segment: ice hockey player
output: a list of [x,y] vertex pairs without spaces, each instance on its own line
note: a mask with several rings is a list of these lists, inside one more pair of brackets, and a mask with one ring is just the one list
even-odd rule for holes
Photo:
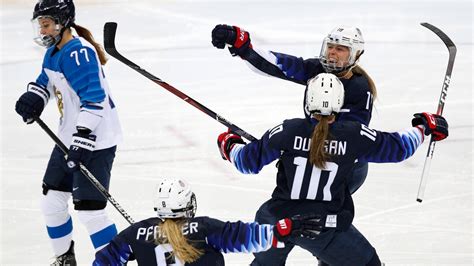
[[[88,232],[94,248],[98,250],[107,244],[118,233],[115,224],[108,217],[105,211],[107,201],[92,184],[78,169],[80,163],[86,166],[105,188],[109,188],[110,174],[117,146],[122,136],[121,130],[116,109],[110,93],[102,66],[106,61],[105,55],[99,44],[95,43],[89,30],[75,23],[75,7],[72,0],[40,0],[34,7],[32,23],[37,30],[36,42],[47,48],[42,65],[41,72],[36,81],[28,83],[27,90],[16,103],[16,111],[27,124],[33,123],[35,118],[40,116],[44,108],[51,98],[56,98],[59,115],[59,137],[63,143],[70,146],[67,160],[57,146],[53,150],[43,179],[41,205],[41,211],[45,219],[47,232],[55,255],[55,262],[51,265],[76,265],[72,236],[73,224],[68,208],[68,200],[72,197],[77,216]],[[78,36],[73,36],[71,28],[74,28]]]
[[225,222],[205,216],[195,217],[197,205],[196,197],[187,181],[181,178],[164,178],[156,189],[154,206],[157,216],[146,219],[131,225],[116,236],[109,245],[96,253],[96,258],[92,265],[126,265],[127,261],[136,260],[139,265],[153,266],[182,265],[200,265],[205,266],[224,265],[224,259],[221,252],[227,253],[232,252],[242,253],[259,252],[275,247],[284,245],[282,241],[291,236],[301,237],[310,239],[316,237],[323,225],[319,215],[298,216],[282,219],[276,225],[238,222]]
[[[428,113],[416,113],[412,122],[413,127],[391,133],[374,130],[359,122],[334,119],[341,110],[344,99],[344,88],[339,79],[332,74],[322,73],[309,81],[306,98],[306,104],[312,119],[289,119],[267,131],[261,139],[245,144],[241,137],[231,132],[225,132],[219,135],[218,144],[222,157],[229,161],[242,173],[255,174],[274,160],[278,160],[277,185],[270,199],[261,206],[256,215],[256,222],[271,224],[283,217],[290,217],[297,214],[302,215],[311,211],[327,217],[325,227],[316,239],[289,238],[285,248],[288,252],[281,252],[274,250],[254,254],[255,258],[252,265],[284,265],[287,255],[296,244],[330,265],[381,265],[375,249],[369,242],[351,223],[353,217],[342,217],[338,215],[344,210],[353,213],[354,207],[345,178],[351,173],[355,161],[380,163],[404,161],[411,156],[424,140],[424,135],[433,135],[436,142],[448,137],[448,124],[443,117]],[[340,230],[340,223],[349,224],[348,228]],[[335,228],[331,229],[331,223]]]

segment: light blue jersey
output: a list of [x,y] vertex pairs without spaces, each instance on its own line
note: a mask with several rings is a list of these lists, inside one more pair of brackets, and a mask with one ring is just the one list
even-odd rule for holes
[[54,46],[48,49],[45,55],[42,67],[42,71],[36,81],[40,85],[45,87],[51,95],[55,95],[60,115],[59,131],[58,136],[67,146],[71,144],[71,137],[76,131],[77,126],[85,127],[91,129],[93,134],[97,136],[96,143],[96,151],[118,145],[122,138],[121,128],[115,105],[110,94],[109,88],[96,51],[92,44],[80,37],[76,37],[68,42],[59,50]]

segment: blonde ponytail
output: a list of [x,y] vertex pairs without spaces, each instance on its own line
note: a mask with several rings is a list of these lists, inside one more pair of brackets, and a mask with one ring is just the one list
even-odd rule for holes
[[191,263],[195,261],[201,257],[204,253],[202,250],[198,249],[189,243],[185,237],[182,232],[182,228],[186,220],[178,219],[165,219],[164,222],[159,225],[159,231],[158,235],[162,237],[155,236],[155,244],[159,245],[160,244],[169,243],[173,249],[172,254],[185,263]]
[[314,129],[311,139],[310,154],[310,162],[320,169],[324,169],[326,162],[329,158],[329,154],[325,150],[325,141],[327,140],[329,133],[329,121],[333,120],[335,117],[334,115],[326,116],[317,115],[316,118],[319,122]]

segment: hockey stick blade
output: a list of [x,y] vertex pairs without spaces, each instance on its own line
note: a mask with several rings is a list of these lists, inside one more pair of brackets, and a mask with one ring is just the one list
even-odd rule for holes
[[[79,167],[81,172],[96,188],[117,210],[130,224],[135,223],[133,219],[120,205],[111,195],[107,190],[93,174],[80,162]],[[34,120],[47,134],[51,138],[64,154],[66,157],[68,153],[68,149],[65,145],[51,130],[39,117],[35,117]]]
[[180,98],[217,121],[229,128],[233,132],[245,138],[251,142],[257,139],[242,129],[219,115],[205,106],[201,104],[176,88],[150,73],[120,54],[117,50],[115,44],[115,40],[117,28],[117,23],[113,22],[107,22],[104,26],[104,44],[106,52],[118,60],[127,65],[149,79],[162,87]]
[[[421,25],[427,28],[437,35],[441,39],[448,49],[449,55],[448,63],[442,86],[440,97],[438,102],[438,106],[436,114],[442,115],[444,109],[444,105],[446,100],[447,92],[450,82],[456,54],[457,49],[453,41],[442,31],[438,28],[428,23],[421,23]],[[421,203],[423,199],[429,172],[436,142],[434,141],[433,137],[431,137],[427,153],[425,160],[420,183],[417,196],[417,201]]]

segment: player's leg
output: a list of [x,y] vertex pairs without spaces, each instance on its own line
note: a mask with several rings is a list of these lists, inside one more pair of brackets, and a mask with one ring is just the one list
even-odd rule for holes
[[[362,265],[379,266],[381,263],[375,249],[363,235],[352,225],[347,231],[332,231],[333,235],[331,240],[323,249],[319,249],[320,245],[317,245],[306,239],[296,239],[294,242],[304,248],[317,255],[330,265]],[[320,241],[318,237],[315,241]]]
[[72,234],[73,226],[71,217],[68,210],[68,201],[71,197],[72,185],[72,177],[66,173],[64,168],[65,164],[64,156],[61,150],[57,146],[52,151],[43,180],[43,195],[40,201],[40,208],[45,220],[47,232],[52,246],[55,257],[59,257],[68,253],[72,254],[71,260],[75,263],[73,247]]
[[[108,244],[113,237],[118,233],[115,224],[109,218],[105,211],[107,200],[89,180],[79,171],[74,173],[72,193],[73,197],[74,209],[77,210],[79,220],[86,227],[93,245],[96,251]],[[93,152],[92,158],[87,165],[88,170],[92,173],[105,188],[108,189],[111,175],[111,170],[115,156],[116,146],[110,148],[96,151]]]
[[[292,243],[285,243],[285,248],[273,248],[265,252],[255,253],[253,254],[255,258],[250,265],[255,266],[271,265],[274,266],[285,265],[288,255],[294,246]],[[273,215],[270,210],[272,203],[271,199],[262,204],[257,212],[255,219],[258,223],[275,224],[279,218]]]

